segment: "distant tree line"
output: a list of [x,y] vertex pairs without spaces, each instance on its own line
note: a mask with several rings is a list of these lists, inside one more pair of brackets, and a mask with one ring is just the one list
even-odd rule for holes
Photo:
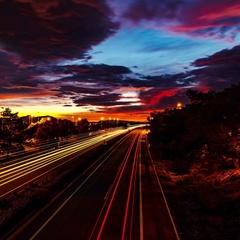
[[85,118],[80,119],[76,121],[72,121],[67,119],[57,119],[57,118],[48,116],[44,117],[34,117],[30,116],[23,117],[19,117],[17,113],[12,113],[12,110],[9,108],[4,108],[0,113],[0,149],[1,153],[8,153],[9,148],[12,151],[18,150],[16,148],[23,148],[23,143],[30,143],[39,142],[39,143],[55,139],[60,140],[63,138],[68,138],[73,135],[95,131],[122,126],[127,123],[114,119],[104,120],[100,120],[97,122],[91,123]]
[[59,119],[52,117],[44,117],[35,123],[31,122],[27,122],[23,120],[23,118],[18,117],[18,113],[12,113],[11,108],[6,108],[1,112],[0,121],[0,150],[4,153],[9,149],[15,147],[22,147],[22,143],[29,142],[32,140],[41,142],[42,141],[46,141],[52,139],[59,139],[64,137],[68,137],[75,134],[84,133],[91,131],[97,131],[100,127],[100,123],[94,126],[91,125],[86,118],[84,118],[76,122],[72,122],[71,120],[63,119]]
[[149,139],[152,150],[157,153],[160,159],[168,160],[172,161],[177,171],[187,172],[194,162],[205,162],[209,165],[215,166],[221,162],[225,162],[230,158],[238,161],[238,147],[240,124],[240,83],[227,88],[221,92],[210,91],[205,93],[190,89],[186,93],[191,103],[180,109],[167,109],[162,112],[152,112],[148,118],[151,128]]

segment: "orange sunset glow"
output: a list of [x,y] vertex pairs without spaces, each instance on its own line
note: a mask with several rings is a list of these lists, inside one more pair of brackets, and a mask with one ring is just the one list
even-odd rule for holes
[[[102,117],[138,121],[146,121],[150,113],[154,111],[162,111],[168,108],[175,108],[177,103],[181,102],[183,106],[189,102],[185,92],[189,89],[202,90],[221,90],[238,81],[238,58],[240,34],[238,29],[239,3],[221,0],[217,4],[194,0],[191,5],[186,2],[168,4],[168,1],[134,1],[126,0],[123,5],[120,0],[108,1],[76,1],[70,0],[68,4],[63,1],[57,0],[53,2],[29,0],[14,0],[14,7],[6,1],[0,1],[1,12],[0,41],[0,107],[5,108],[10,107],[13,112],[18,112],[19,116],[32,115],[39,116],[49,115],[61,118],[71,119],[71,116],[86,118],[90,121],[96,121]],[[224,73],[224,69],[228,69],[231,62],[231,71]]]

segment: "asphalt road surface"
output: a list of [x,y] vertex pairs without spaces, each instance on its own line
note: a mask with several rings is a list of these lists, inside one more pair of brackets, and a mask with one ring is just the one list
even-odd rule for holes
[[92,166],[85,171],[77,181],[73,184],[58,198],[35,215],[30,219],[8,239],[33,239],[48,240],[57,239],[72,240],[76,239],[84,240],[107,239],[105,240],[126,239],[147,239],[172,240],[179,239],[176,228],[158,179],[156,173],[147,145],[146,135],[143,130],[133,130],[114,145],[102,156],[96,156],[96,160]]

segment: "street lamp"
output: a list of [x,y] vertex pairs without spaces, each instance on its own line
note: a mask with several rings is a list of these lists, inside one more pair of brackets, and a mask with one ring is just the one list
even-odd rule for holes
[[181,103],[177,103],[177,109],[182,109],[182,104]]
[[32,122],[32,119],[34,115],[28,115],[29,121],[29,126]]

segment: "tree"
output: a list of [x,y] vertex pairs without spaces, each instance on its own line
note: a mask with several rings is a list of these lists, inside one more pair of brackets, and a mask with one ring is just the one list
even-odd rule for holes
[[84,133],[89,131],[89,123],[87,119],[85,118],[83,119],[81,119],[81,120],[77,122],[77,129],[79,133]]
[[228,88],[221,92],[210,91],[205,93],[194,90],[188,90],[186,94],[192,102],[181,109],[167,109],[163,112],[152,112],[149,118],[151,126],[151,131],[149,135],[150,142],[154,149],[162,159],[171,160],[175,163],[176,169],[181,169],[186,172],[191,167],[192,162],[202,161],[201,151],[206,145],[207,149],[206,159],[207,158],[212,161],[212,166],[214,165],[222,159],[228,157],[236,156],[236,149],[230,146],[235,146],[233,143],[239,132],[240,124],[240,83]]
[[75,133],[76,130],[75,129],[74,123],[72,121],[65,119],[59,119],[58,121],[58,125],[59,137],[64,137],[69,136]]
[[6,145],[11,146],[11,145],[14,140],[14,136],[16,135],[18,118],[18,113],[12,113],[12,110],[8,107],[9,108],[5,108],[1,113],[1,131],[0,138],[4,143]]
[[59,137],[59,133],[58,128],[57,119],[51,118],[49,121],[47,118],[42,122],[40,123],[37,129],[36,136],[37,139],[42,140],[48,140],[52,139],[57,138]]
[[190,89],[186,92],[187,97],[190,99],[190,100],[192,104],[204,104],[210,101],[216,96],[216,92],[212,90],[208,91],[210,92],[204,93],[196,90]]

